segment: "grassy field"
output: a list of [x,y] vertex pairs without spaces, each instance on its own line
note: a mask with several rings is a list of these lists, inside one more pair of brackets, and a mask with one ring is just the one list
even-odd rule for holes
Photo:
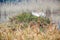
[[11,18],[10,17],[10,21],[5,23],[0,24],[0,40],[60,40],[60,30],[57,29],[57,25],[55,23],[51,23],[50,19],[49,18],[41,17],[37,17],[27,13],[23,14],[21,14],[15,17]]

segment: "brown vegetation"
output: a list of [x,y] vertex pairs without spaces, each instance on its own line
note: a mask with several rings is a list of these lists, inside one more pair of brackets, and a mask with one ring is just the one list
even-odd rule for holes
[[[31,23],[28,24],[28,27],[24,28],[24,24],[23,23],[10,25],[11,26],[10,28],[8,24],[0,24],[0,40],[60,40],[60,31],[56,28],[56,24],[50,24],[47,26],[41,29],[43,30],[41,32],[40,28],[36,27],[39,25],[36,23],[31,22]],[[12,26],[17,26],[15,28]],[[10,23],[9,22],[9,24],[10,24]],[[31,27],[30,28],[30,26],[31,26]]]
[[51,23],[51,22],[47,24],[48,19],[46,22],[45,18],[43,19],[44,18],[39,19],[38,17],[37,21],[33,21],[35,20],[31,21],[27,22],[28,23],[24,22],[19,22],[19,20],[16,24],[16,20],[11,22],[4,23],[0,24],[0,40],[60,40],[60,30],[57,29],[57,25],[53,23]]

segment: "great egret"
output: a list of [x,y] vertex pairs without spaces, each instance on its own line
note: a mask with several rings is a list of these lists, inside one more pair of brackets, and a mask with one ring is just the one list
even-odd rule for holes
[[45,17],[47,15],[43,12],[32,12],[32,16],[33,15],[38,17],[41,16]]

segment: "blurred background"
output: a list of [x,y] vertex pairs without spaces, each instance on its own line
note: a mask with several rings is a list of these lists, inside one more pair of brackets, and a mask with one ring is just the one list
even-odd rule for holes
[[51,17],[53,22],[53,23],[57,23],[60,27],[60,0],[0,0],[0,23],[5,22],[9,20],[9,17],[12,17],[20,13],[30,11],[30,12],[35,11],[39,10],[37,11],[41,12],[41,11],[45,13],[47,17]]

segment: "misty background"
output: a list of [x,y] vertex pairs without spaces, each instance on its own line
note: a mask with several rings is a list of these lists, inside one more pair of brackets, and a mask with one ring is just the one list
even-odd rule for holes
[[[12,17],[20,13],[28,11],[33,12],[31,11],[38,10],[43,12],[47,12],[46,11],[48,8],[52,13],[52,15],[51,15],[54,23],[55,21],[58,25],[59,24],[60,27],[60,0],[0,0],[0,23],[5,22],[10,19],[8,18],[11,17]],[[48,15],[50,15],[49,13]]]

